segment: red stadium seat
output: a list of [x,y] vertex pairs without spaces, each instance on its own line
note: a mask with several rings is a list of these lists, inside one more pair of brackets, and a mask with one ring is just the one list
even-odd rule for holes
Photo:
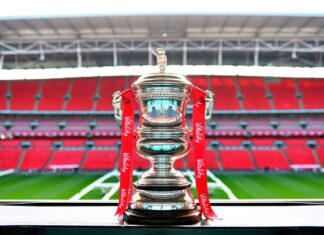
[[253,170],[254,168],[253,164],[247,150],[243,150],[239,149],[235,150],[228,150],[220,149],[219,151],[222,164],[224,170]]
[[40,83],[39,81],[16,81],[11,83],[11,91],[12,95],[10,109],[13,110],[32,110],[34,109],[35,101],[35,96],[37,93],[38,88]]
[[252,149],[252,152],[257,164],[258,168],[261,169],[283,170],[289,170],[290,168],[289,164],[285,158],[282,154],[280,150],[270,149]]
[[212,88],[212,92],[213,91],[215,96],[214,99],[214,109],[219,110],[240,110],[240,107],[239,102],[236,96],[237,95],[236,91],[235,82],[233,78],[223,77],[222,78],[218,77],[214,77],[210,79]]
[[[211,170],[215,170],[219,169],[219,168],[216,155],[215,150],[211,149],[207,149],[206,151],[207,163],[207,168]],[[187,156],[188,170],[189,169],[194,169],[194,161],[193,154],[192,150]]]
[[300,109],[298,101],[296,97],[296,93],[294,83],[292,79],[283,79],[279,81],[271,81],[267,82],[267,85],[269,90],[272,95],[275,109],[281,110],[288,109]]
[[202,77],[187,77],[187,78],[190,82],[196,86],[197,86],[203,90],[209,90],[207,81],[208,77],[204,76],[200,76]]
[[7,86],[7,82],[3,81],[0,81],[0,110],[6,110],[6,100]]
[[323,93],[324,89],[324,80],[308,79],[304,79],[306,80],[298,80],[298,85],[300,90],[302,94],[304,107],[306,109],[323,109],[324,107],[324,97]]
[[92,110],[94,100],[93,98],[97,89],[98,79],[75,79],[73,82],[73,86],[71,94],[71,98],[68,103],[66,110],[77,111],[88,111]]
[[125,90],[125,78],[123,77],[110,77],[102,79],[101,84],[100,93],[100,97],[97,103],[97,105],[96,110],[100,111],[104,111],[113,110],[112,101],[112,95],[115,91],[119,90],[121,91]]
[[243,140],[242,138],[223,138],[221,139],[221,138],[217,140],[223,145],[221,146],[241,146],[241,144]]
[[62,141],[64,146],[67,147],[67,146],[74,147],[84,146],[84,145],[87,140],[88,139],[63,139],[63,141]]
[[82,150],[59,150],[55,152],[54,156],[47,169],[51,169],[51,166],[58,166],[71,165],[75,165],[79,166],[83,157],[85,152]]
[[319,147],[321,148],[317,148],[316,150],[320,161],[322,166],[324,166],[324,147]]
[[266,97],[266,92],[263,80],[260,78],[239,78],[238,81],[240,88],[241,93],[242,92],[243,96],[244,108],[247,110],[266,110],[271,109],[270,104]]
[[93,142],[95,142],[95,146],[115,146],[116,144],[119,139],[97,139]]
[[11,169],[15,169],[22,151],[19,145],[22,142],[19,140],[2,140],[0,144],[0,169],[3,170]]
[[70,81],[67,79],[59,79],[55,80],[46,80],[43,82],[42,91],[42,96],[39,102],[38,110],[43,111],[61,111],[63,107],[64,97],[67,93]]
[[139,156],[135,153],[134,160],[134,169],[143,170],[149,169],[151,166],[151,164],[149,160],[141,157]]
[[90,150],[87,157],[82,169],[85,170],[113,170],[116,163],[116,159],[118,151],[116,150],[98,150],[94,149],[96,150]]
[[256,146],[274,146],[275,139],[273,138],[253,138],[251,142]]
[[31,149],[27,149],[23,160],[19,170],[41,170],[44,165],[48,159],[52,151],[52,149],[50,148],[36,148],[32,147]]
[[306,147],[287,147],[285,150],[292,164],[297,165],[308,165],[306,164],[316,165],[317,163],[315,159],[311,150],[305,146]]

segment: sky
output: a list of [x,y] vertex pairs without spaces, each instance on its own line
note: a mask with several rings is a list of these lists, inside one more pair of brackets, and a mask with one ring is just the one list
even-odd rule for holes
[[0,9],[0,19],[48,18],[53,17],[101,16],[108,15],[112,16],[136,15],[161,15],[184,14],[194,15],[205,14],[211,14],[220,15],[224,14],[261,15],[278,15],[317,16],[324,16],[324,0],[231,0],[200,0],[196,1],[192,0],[1,0]]

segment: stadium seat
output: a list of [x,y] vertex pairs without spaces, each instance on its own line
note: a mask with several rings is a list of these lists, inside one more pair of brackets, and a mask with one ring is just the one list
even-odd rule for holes
[[113,110],[112,101],[112,94],[116,91],[120,90],[121,91],[125,90],[125,78],[123,77],[109,77],[107,78],[103,78],[101,81],[100,96],[97,102],[96,110],[100,111],[104,111]]
[[241,146],[242,140],[242,138],[219,138],[218,140],[221,144],[223,146]]
[[306,164],[314,165],[312,164],[316,165],[317,163],[314,158],[312,153],[311,150],[305,147],[303,148],[288,148],[285,150],[287,154],[290,159],[292,164],[297,165],[308,165]]
[[320,146],[322,147],[316,149],[319,159],[321,163],[321,166],[324,166],[324,147]]
[[7,82],[5,81],[0,81],[0,110],[6,110],[6,104],[7,100],[6,102],[7,86]]
[[77,147],[84,146],[84,145],[86,141],[86,139],[84,138],[82,139],[64,139],[62,140],[63,144],[63,146],[68,147]]
[[195,76],[193,77],[187,77],[187,78],[190,82],[196,86],[197,86],[203,90],[209,90],[208,85],[208,81],[209,77],[204,76],[200,76],[200,77]]
[[302,94],[303,102],[305,110],[306,109],[323,109],[324,107],[324,98],[323,94],[324,88],[324,80],[320,79],[301,79],[303,80],[298,80],[298,84],[300,91]]
[[280,150],[272,149],[252,149],[252,153],[256,161],[258,168],[261,169],[281,170],[289,170],[290,168],[289,164],[286,160],[284,156],[282,154]]
[[40,82],[38,81],[13,81],[15,82],[11,82],[11,93],[12,95],[10,109],[13,110],[34,110],[35,102],[35,97],[37,93],[37,91],[39,87]]
[[238,100],[236,96],[236,89],[235,82],[233,78],[225,77],[211,77],[210,80],[212,88],[212,92],[213,91],[215,96],[214,99],[214,109],[219,110],[240,110],[240,105]]
[[296,97],[296,92],[294,84],[294,81],[291,79],[282,79],[280,80],[269,81],[265,84],[267,84],[270,94],[271,92],[273,103],[274,101],[274,108],[278,110],[279,110],[299,109],[300,107],[298,101]]
[[[219,168],[215,151],[214,149],[207,149],[206,152],[207,161],[207,165],[208,169],[213,170],[218,170]],[[192,151],[187,155],[187,159],[188,169],[194,169],[194,156]]]
[[27,171],[32,170],[41,170],[44,165],[49,157],[52,151],[52,149],[47,147],[44,148],[36,147],[33,146],[32,148],[26,150],[26,152],[24,158],[20,167],[19,170]]
[[134,169],[142,170],[146,170],[150,168],[151,166],[151,165],[150,161],[137,155],[137,153],[133,153],[135,154],[134,159]]
[[71,98],[68,102],[66,110],[75,111],[88,111],[92,110],[93,106],[94,99],[93,98],[96,92],[97,87],[98,83],[98,79],[97,78],[91,79],[86,78],[84,79],[74,79],[73,83],[73,87],[71,93]]
[[119,150],[107,150],[93,149],[89,151],[87,158],[84,164],[82,169],[85,170],[113,170],[116,163],[116,158],[118,151]]
[[266,97],[266,92],[263,80],[260,78],[239,78],[238,81],[239,86],[243,96],[244,108],[244,109],[249,110],[267,110],[271,109],[269,101]]
[[0,144],[0,169],[3,170],[11,169],[15,169],[21,154],[22,150],[19,145],[20,145],[21,141],[19,140],[2,140]]
[[247,150],[237,149],[219,149],[219,152],[222,165],[224,170],[253,170],[254,168],[253,163],[251,159]]
[[63,106],[64,98],[68,90],[69,84],[69,80],[67,79],[59,79],[55,80],[45,80],[43,83],[41,96],[42,96],[39,102],[38,109],[38,110],[43,111],[62,111]]
[[71,149],[67,150],[65,149],[61,149],[56,151],[51,162],[49,164],[47,170],[49,170],[53,169],[53,166],[56,166],[57,168],[62,165],[62,169],[64,169],[64,165],[72,165],[79,166],[83,157],[85,152],[84,150],[75,149]]
[[252,145],[259,146],[274,146],[275,139],[273,138],[254,138],[250,141],[254,144]]

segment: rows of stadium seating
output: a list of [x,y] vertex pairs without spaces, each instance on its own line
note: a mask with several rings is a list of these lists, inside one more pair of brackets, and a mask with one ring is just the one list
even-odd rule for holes
[[[45,111],[107,111],[113,109],[111,102],[112,98],[111,94],[117,90],[124,90],[129,84],[135,80],[135,77],[109,77],[105,78],[61,79],[54,80],[20,81],[0,81],[0,94],[4,94],[0,97],[0,110],[22,110]],[[296,80],[287,78],[282,79],[249,77],[250,78],[238,77],[229,77],[202,76],[198,77],[188,77],[192,82],[203,89],[208,89],[214,91],[215,95],[214,109],[219,110],[273,110],[314,109],[324,109],[324,97],[322,94],[324,87],[324,80],[318,79],[300,79]]]
[[[324,164],[324,138],[278,138],[220,138],[216,140],[208,139],[207,144],[208,168],[214,170],[290,170],[302,167],[307,170],[321,169]],[[84,137],[79,139],[65,139],[61,140],[41,139],[36,139],[22,140],[18,139],[1,141],[0,146],[0,170],[13,169],[24,171],[35,170],[57,170],[61,169],[102,170],[115,169],[118,165],[120,143],[117,138],[107,139],[100,139],[86,140]],[[193,158],[191,153],[184,159],[179,160],[175,163],[175,167],[181,169],[193,169]],[[147,169],[150,166],[148,161],[137,156],[135,163],[135,168]]]
[[[59,136],[63,137],[76,136],[74,137],[83,136],[106,136],[115,137],[120,136],[120,128],[115,120],[108,118],[102,120],[96,119],[87,120],[72,119],[63,121],[55,119],[47,120],[43,118],[38,118],[37,120],[17,119],[18,118],[10,120],[0,120],[0,135],[9,135],[15,137],[23,137],[21,136],[31,137],[35,136],[40,137],[55,137]],[[293,136],[324,136],[324,122],[318,118],[312,118],[294,119],[282,118],[274,120],[273,119],[264,117],[262,120],[250,118],[252,119],[245,118],[244,120],[222,119],[214,119],[207,123],[207,127],[206,132],[207,136]],[[190,117],[188,117],[188,124],[190,127]]]

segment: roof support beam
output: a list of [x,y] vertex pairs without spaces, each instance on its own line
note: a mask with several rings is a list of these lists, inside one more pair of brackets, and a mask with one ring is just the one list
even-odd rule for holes
[[0,56],[0,70],[3,69],[4,65],[4,62],[5,56],[6,55],[2,54]]

